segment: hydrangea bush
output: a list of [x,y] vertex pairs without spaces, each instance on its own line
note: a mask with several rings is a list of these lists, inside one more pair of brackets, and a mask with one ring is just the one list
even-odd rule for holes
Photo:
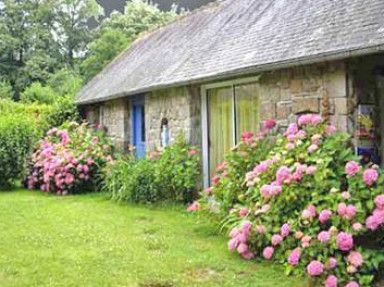
[[[358,243],[366,236],[375,237],[384,223],[384,178],[376,166],[361,166],[350,145],[348,135],[338,133],[334,127],[325,123],[320,116],[311,114],[301,116],[296,124],[291,124],[283,134],[273,134],[265,131],[253,137],[249,132],[245,134],[241,143],[231,153],[220,167],[216,176],[212,178],[212,186],[203,192],[203,198],[189,207],[189,211],[204,210],[217,215],[222,219],[223,225],[229,232],[228,248],[248,260],[256,258],[275,261],[286,265],[287,274],[307,274],[315,285],[330,287],[344,286],[349,287],[370,286],[375,273],[384,257],[382,251],[372,250]],[[239,167],[240,162],[248,162]],[[264,148],[269,143],[271,148]]]
[[69,124],[65,124],[59,128],[54,128],[48,131],[47,135],[40,143],[40,145],[33,155],[30,161],[30,171],[26,183],[29,189],[40,189],[44,191],[61,195],[80,193],[97,190],[101,183],[103,176],[103,169],[108,162],[112,161],[112,145],[103,135],[100,131],[89,128],[86,123],[80,125],[74,121]]

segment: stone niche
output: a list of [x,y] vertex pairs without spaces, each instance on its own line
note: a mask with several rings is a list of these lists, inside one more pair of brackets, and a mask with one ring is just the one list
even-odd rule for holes
[[201,116],[200,111],[201,107],[200,88],[197,86],[184,86],[186,87],[181,87],[162,90],[152,92],[146,95],[145,100],[146,126],[146,144],[147,150],[152,150],[161,146],[161,123],[163,119],[168,119],[168,124],[170,141],[174,141],[178,135],[183,135],[190,144],[195,145],[201,145]]
[[347,131],[347,74],[344,62],[333,62],[304,66],[300,66],[288,69],[272,71],[262,74],[260,81],[260,85],[261,121],[273,118],[277,120],[279,125],[284,126],[296,120],[297,115],[308,112],[326,114],[329,118],[331,122],[341,130]]

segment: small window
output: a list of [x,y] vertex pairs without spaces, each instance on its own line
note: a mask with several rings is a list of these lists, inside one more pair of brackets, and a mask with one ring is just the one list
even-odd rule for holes
[[169,131],[168,120],[167,118],[163,118],[161,122],[161,135],[160,133],[161,145],[162,147],[166,147],[169,143]]

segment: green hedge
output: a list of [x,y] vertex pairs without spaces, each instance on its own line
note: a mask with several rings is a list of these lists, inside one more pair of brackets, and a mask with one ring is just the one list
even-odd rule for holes
[[12,185],[17,180],[23,178],[25,169],[27,156],[29,155],[38,137],[38,132],[35,126],[31,120],[23,115],[13,114],[13,115],[0,116],[0,188],[6,188]]

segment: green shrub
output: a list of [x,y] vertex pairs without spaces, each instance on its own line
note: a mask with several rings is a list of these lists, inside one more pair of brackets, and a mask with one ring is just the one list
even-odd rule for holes
[[112,160],[112,145],[102,132],[88,127],[86,123],[79,125],[77,122],[66,123],[59,128],[54,128],[48,131],[47,135],[40,143],[40,145],[32,156],[29,164],[30,168],[29,175],[27,179],[28,188],[33,189],[37,188],[47,192],[54,193],[62,195],[98,191],[102,183],[104,168],[108,162]]
[[66,122],[80,121],[80,117],[77,106],[75,105],[73,96],[61,96],[63,97],[58,97],[54,104],[51,107],[49,112],[45,114],[45,119],[50,127],[56,127],[60,126]]
[[48,86],[52,88],[55,93],[60,96],[73,96],[80,90],[83,85],[83,79],[70,68],[62,68],[50,76],[48,80]]
[[59,97],[50,86],[44,86],[39,82],[35,82],[30,86],[21,94],[20,98],[21,102],[26,103],[53,104],[58,97]]
[[176,143],[165,148],[162,152],[158,151],[152,152],[146,159],[138,160],[132,156],[118,160],[109,166],[106,178],[106,188],[113,199],[134,202],[148,202],[167,201],[182,202],[186,203],[192,201],[195,195],[196,186],[198,182],[200,171],[199,164],[200,162],[197,150],[187,144],[180,136]]
[[26,160],[33,148],[34,143],[36,142],[37,134],[35,127],[30,120],[22,115],[14,114],[12,115],[0,116],[0,188],[5,188],[10,186],[17,180],[23,178],[26,165]]
[[13,99],[13,92],[12,87],[8,81],[1,80],[0,83],[0,99]]
[[241,170],[240,180],[234,180],[233,172],[239,171],[231,166],[237,163],[236,157],[239,149],[232,151],[226,164],[219,168],[218,173],[212,180],[213,186],[203,193],[203,199],[191,205],[189,210],[194,211],[199,209],[218,214],[224,230],[230,230],[228,248],[239,253],[244,259],[263,258],[284,264],[288,274],[305,274],[310,277],[314,284],[321,283],[327,286],[360,286],[353,282],[357,282],[362,286],[371,286],[374,275],[384,258],[382,250],[373,250],[366,244],[367,237],[379,239],[384,223],[384,195],[383,191],[384,175],[375,165],[361,166],[350,145],[348,135],[337,133],[335,128],[323,122],[319,115],[303,115],[298,120],[298,124],[291,124],[283,134],[275,134],[272,148],[267,153],[257,147],[266,139],[244,138],[242,145],[248,145],[250,150],[259,149],[258,154],[244,153],[245,158],[256,156],[256,163],[247,170]]

